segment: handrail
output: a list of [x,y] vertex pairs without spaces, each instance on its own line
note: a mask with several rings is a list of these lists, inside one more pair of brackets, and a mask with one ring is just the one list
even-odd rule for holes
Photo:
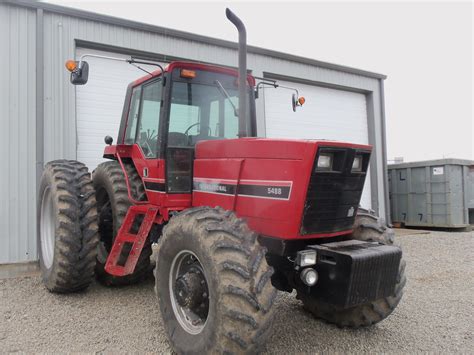
[[125,176],[125,180],[127,188],[128,196],[129,199],[132,204],[138,205],[142,205],[149,204],[149,201],[141,201],[134,199],[131,193],[130,185],[128,177],[126,170],[119,153],[117,152],[116,151],[116,155],[118,159],[120,165]]

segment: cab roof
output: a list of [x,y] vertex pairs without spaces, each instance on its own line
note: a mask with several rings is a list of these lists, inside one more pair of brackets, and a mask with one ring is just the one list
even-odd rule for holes
[[[220,73],[234,76],[238,78],[238,70],[226,67],[219,66],[200,63],[195,62],[179,61],[173,61],[164,67],[164,72],[171,72],[177,68],[208,71]],[[144,76],[138,79],[133,82],[133,86],[136,86],[144,82],[152,79],[161,75],[162,73],[161,69],[157,69],[150,74]],[[248,74],[247,79],[250,86],[255,86],[255,79],[252,75]]]

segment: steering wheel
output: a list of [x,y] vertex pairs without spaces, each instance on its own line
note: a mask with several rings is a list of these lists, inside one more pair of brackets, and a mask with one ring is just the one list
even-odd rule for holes
[[[191,125],[185,130],[184,134],[187,136],[189,136],[188,133],[190,129],[200,124],[200,122],[196,122],[198,123],[195,123]],[[212,135],[212,128],[210,126],[207,125],[204,127],[208,128],[209,135]]]

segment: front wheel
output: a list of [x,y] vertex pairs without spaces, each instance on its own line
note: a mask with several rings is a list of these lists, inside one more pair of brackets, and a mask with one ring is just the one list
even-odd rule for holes
[[155,273],[156,281],[156,291],[163,320],[169,339],[174,349],[179,353],[255,353],[262,348],[268,336],[273,320],[272,306],[276,297],[276,291],[272,286],[270,280],[274,270],[267,265],[265,258],[266,249],[258,244],[255,233],[251,232],[245,223],[231,212],[219,208],[199,207],[187,210],[173,217],[165,228],[163,235],[159,241]]

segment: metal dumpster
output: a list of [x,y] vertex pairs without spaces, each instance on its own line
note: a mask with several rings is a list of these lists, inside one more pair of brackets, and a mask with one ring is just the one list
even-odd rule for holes
[[474,161],[455,159],[436,160],[388,165],[391,217],[393,223],[400,223],[406,226],[452,228],[464,228],[474,223]]

